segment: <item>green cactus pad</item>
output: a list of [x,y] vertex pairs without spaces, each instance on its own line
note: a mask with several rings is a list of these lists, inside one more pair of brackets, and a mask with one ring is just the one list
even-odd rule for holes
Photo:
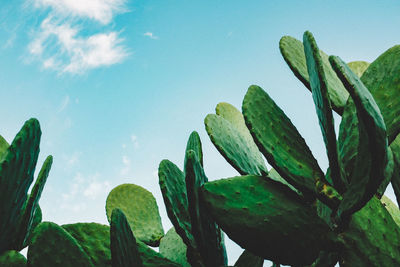
[[394,164],[394,159],[392,151],[390,147],[389,146],[387,152],[388,156],[388,160],[387,164],[385,168],[384,177],[384,179],[380,186],[378,187],[376,195],[380,198],[381,197],[382,197],[385,192],[387,188],[387,187],[391,181],[394,174],[394,168],[395,162]]
[[197,158],[195,152],[191,150],[186,152],[185,161],[185,177],[188,201],[188,207],[192,228],[192,233],[196,242],[200,255],[205,265],[206,266],[215,267],[227,265],[227,257],[224,242],[223,235],[213,218],[211,218],[206,207],[204,205],[200,200],[200,187],[208,181],[200,162]]
[[10,251],[6,251],[1,254],[0,255],[0,266],[5,267],[26,267],[27,265],[27,261],[25,257],[17,251],[13,250],[8,250]]
[[353,102],[350,97],[344,109],[344,110],[339,128],[338,147],[340,160],[341,160],[347,182],[350,182],[351,176],[352,178],[358,152],[359,136],[359,128],[357,116],[357,112]]
[[0,160],[2,160],[3,153],[4,154],[7,150],[7,149],[9,146],[8,142],[0,135]]
[[94,266],[99,267],[111,267],[110,235],[110,230],[109,226],[104,225],[96,223],[77,223],[73,224],[67,224],[62,226],[70,235],[76,239],[82,248],[89,257]]
[[[309,76],[307,70],[305,53],[304,52],[304,47],[301,41],[289,36],[285,36],[281,38],[279,45],[281,53],[285,60],[288,65],[298,79],[311,91],[311,88],[309,82]],[[345,105],[348,97],[348,93],[343,86],[332,69],[329,63],[328,56],[324,52],[320,50],[320,52],[327,82],[327,87],[333,109],[339,114],[342,114]]]
[[262,267],[264,262],[264,259],[253,254],[247,250],[244,250],[243,252],[236,262],[234,266],[237,267]]
[[360,78],[369,66],[371,64],[365,61],[355,61],[347,63],[347,64],[354,73]]
[[157,204],[155,199],[151,192],[135,184],[123,184],[114,188],[109,194],[106,201],[106,211],[109,222],[111,222],[111,214],[113,209],[118,208],[122,210],[127,218],[127,219],[136,238],[151,246],[158,246],[159,241],[164,234]]
[[126,217],[120,208],[115,208],[112,212],[110,226],[110,242],[112,265],[114,267],[122,267],[133,266],[142,267],[143,263],[139,253],[136,241]]
[[348,267],[361,266],[381,267],[382,266],[400,266],[400,252],[399,248],[400,240],[400,235],[399,228],[386,209],[376,197],[373,197],[361,210],[353,214],[352,219],[348,228],[345,232],[339,235],[342,240],[343,245],[343,249],[341,254],[342,258],[340,262],[340,266]]
[[[110,227],[93,223],[76,223],[78,224],[63,225],[64,228],[71,233],[71,234],[78,242],[91,259],[95,266],[111,266],[110,234]],[[171,262],[139,240],[136,240],[139,253],[145,267],[157,267],[155,266],[172,267],[177,266],[177,264]]]
[[161,240],[160,243],[159,249],[159,253],[166,258],[170,260],[179,264],[184,267],[189,267],[191,266],[187,261],[186,253],[187,249],[186,245],[183,242],[181,238],[176,232],[174,228],[171,228]]
[[[357,170],[354,174],[337,212],[339,218],[346,219],[353,213],[363,207],[377,191],[383,181],[385,173],[385,168],[388,160],[386,129],[381,113],[371,94],[361,81],[339,57],[331,56],[329,59],[334,69],[350,94],[357,110],[357,115],[359,123],[359,148],[355,166]],[[371,169],[371,163],[375,164]]]
[[195,151],[196,155],[200,161],[200,162],[203,167],[203,156],[201,140],[199,134],[195,131],[193,131],[189,137],[186,148],[186,151],[191,150]]
[[16,233],[13,245],[14,249],[21,250],[28,245],[27,243],[28,237],[31,231],[39,201],[50,171],[52,164],[53,160],[52,156],[48,156],[44,162],[37,179],[31,192],[26,204],[23,214],[19,223],[18,231]]
[[292,185],[306,196],[311,197],[315,196],[315,185],[316,181],[325,179],[323,173],[305,141],[290,120],[268,95],[268,94],[259,87],[254,85],[249,88],[243,102],[243,112],[246,123],[257,145],[268,161],[279,174]]
[[253,140],[251,135],[245,124],[243,116],[235,107],[227,103],[219,103],[216,108],[216,114],[209,114],[204,121],[206,128],[206,130],[212,142],[218,150],[231,165],[242,175],[249,174],[261,175],[268,172],[261,154]]
[[13,141],[1,158],[0,165],[0,212],[1,216],[0,223],[0,253],[6,250],[12,241],[18,226],[23,211],[23,207],[27,198],[27,192],[32,182],[36,164],[38,159],[40,138],[41,134],[39,122],[35,119],[31,119],[26,122]]
[[28,266],[33,267],[52,267],[56,266],[75,267],[93,267],[90,259],[76,240],[66,231],[61,227],[54,223],[48,222],[42,222],[35,229],[31,244],[28,249]]
[[175,228],[177,232],[181,237],[183,241],[187,246],[189,251],[193,252],[197,250],[196,243],[192,234],[190,216],[188,210],[188,206],[185,176],[183,172],[173,163],[168,160],[164,160],[160,163],[158,171],[160,188],[162,193],[168,216]]
[[334,187],[341,193],[345,191],[346,185],[342,172],[341,165],[339,161],[338,150],[336,142],[336,136],[334,126],[334,120],[328,93],[328,83],[325,75],[324,64],[315,40],[312,34],[308,31],[304,33],[303,40],[310,85],[312,89],[312,94],[323,138],[325,144],[331,173],[330,174]]
[[400,66],[400,44],[389,49],[381,55],[373,62],[369,66],[362,76],[361,80],[371,93],[377,104],[381,112],[385,122],[389,143],[390,144],[395,138],[400,131],[400,84],[399,80]]
[[400,227],[400,211],[398,207],[395,203],[393,203],[391,199],[390,199],[385,195],[383,195],[381,199],[380,199],[382,203],[383,204],[398,226]]
[[210,213],[228,236],[239,245],[256,255],[283,264],[300,266],[312,263],[317,257],[321,249],[331,250],[335,247],[329,227],[319,218],[314,209],[304,202],[302,198],[282,184],[263,177],[249,175],[240,177],[229,178],[207,183],[203,186],[202,199],[206,203]]

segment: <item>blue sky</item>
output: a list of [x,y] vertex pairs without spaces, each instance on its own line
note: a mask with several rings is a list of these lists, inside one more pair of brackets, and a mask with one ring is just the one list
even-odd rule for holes
[[[182,168],[186,141],[191,131],[198,130],[204,145],[205,169],[210,180],[237,175],[212,146],[204,130],[203,119],[209,113],[213,113],[217,102],[228,102],[239,108],[248,87],[253,83],[263,87],[276,101],[292,120],[306,140],[324,170],[327,166],[325,151],[311,96],[289,70],[279,52],[278,43],[281,36],[288,35],[301,39],[305,29],[313,32],[320,48],[329,54],[340,55],[345,61],[360,60],[372,61],[389,47],[400,43],[399,24],[399,1],[277,1],[241,1],[237,0],[191,1],[166,0],[162,1],[96,0],[79,1],[73,0],[3,0],[0,15],[0,90],[1,134],[10,142],[26,120],[33,116],[39,119],[42,129],[40,164],[48,154],[54,155],[54,164],[40,203],[44,213],[44,219],[62,223],[93,221],[107,223],[104,208],[106,196],[113,187],[122,183],[136,183],[153,192],[159,204],[165,230],[170,228],[158,186],[157,169],[160,161],[166,157]],[[229,246],[231,263],[239,256],[238,248]]]

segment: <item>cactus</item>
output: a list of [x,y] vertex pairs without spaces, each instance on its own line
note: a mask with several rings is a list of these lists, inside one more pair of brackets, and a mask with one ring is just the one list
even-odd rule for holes
[[[241,112],[228,103],[217,104],[216,114],[208,114],[204,121],[206,130],[212,142],[221,154],[241,176],[211,181],[206,177],[201,140],[197,132],[192,132],[186,146],[183,171],[169,160],[164,160],[158,165],[159,183],[168,215],[173,225],[165,236],[155,197],[144,188],[133,184],[119,185],[109,193],[106,203],[106,214],[111,226],[92,223],[77,223],[60,226],[50,222],[41,222],[41,210],[38,203],[52,164],[51,155],[46,159],[30,194],[28,190],[32,182],[39,151],[40,127],[36,119],[28,120],[10,145],[0,135],[0,266],[82,266],[119,267],[123,266],[164,267],[190,266],[201,267],[218,267],[228,265],[222,230],[245,250],[234,266],[263,266],[263,259],[274,261],[273,266],[284,264],[295,266],[334,266],[339,262],[340,266],[400,266],[400,209],[384,195],[387,186],[391,182],[399,204],[400,194],[400,88],[398,76],[400,69],[400,46],[393,46],[370,64],[363,61],[346,63],[336,56],[329,56],[322,52],[310,32],[304,32],[303,43],[288,35],[282,38],[279,45],[284,59],[296,76],[312,93],[330,167],[324,173],[305,141],[287,116],[261,87],[254,85],[250,86],[244,98]],[[342,116],[338,136],[335,131],[332,109]],[[27,259],[17,251],[29,245]],[[147,246],[160,246],[159,253]],[[268,169],[263,156],[273,168]]]
[[111,266],[110,236],[110,226],[94,223],[76,223],[74,224],[70,224],[62,225],[62,228],[68,232],[79,244],[85,252],[89,257],[93,265],[97,267],[107,267]]
[[[315,210],[311,207],[299,196],[284,185],[260,176],[249,175],[214,181],[205,184],[202,192],[204,200],[217,222],[232,240],[256,255],[287,265],[309,264],[317,257],[320,249],[328,249],[334,247],[336,242],[333,234],[327,225],[318,216]],[[315,233],[310,236],[310,232]]]
[[113,209],[111,216],[111,226],[110,230],[111,240],[111,244],[112,266],[117,267],[132,266],[143,267],[143,263],[140,257],[137,245],[136,240],[132,232],[129,224],[124,214],[120,209],[116,208],[117,209]]
[[[236,242],[251,253],[280,264],[323,266],[334,266],[338,260],[341,266],[398,266],[400,262],[398,217],[400,209],[381,195],[391,181],[397,195],[400,199],[400,175],[399,171],[400,145],[399,130],[398,79],[394,77],[400,71],[400,47],[394,46],[372,63],[361,62],[345,63],[338,57],[328,56],[320,51],[311,33],[305,32],[304,44],[291,37],[282,37],[280,44],[282,55],[296,76],[311,90],[325,143],[330,167],[324,175],[304,140],[283,112],[259,86],[250,86],[243,103],[244,120],[256,145],[274,169],[264,172],[260,176],[248,176],[236,177],[206,183],[202,189],[203,200],[220,227]],[[243,147],[245,137],[238,134],[246,131],[239,127],[233,127],[216,115],[208,115],[205,120],[207,132],[211,140],[224,157],[242,174],[251,174],[260,175],[254,168],[243,171],[246,162],[255,165],[258,152],[249,145]],[[332,109],[342,115],[338,140],[334,128]],[[376,197],[382,197],[383,205]]]
[[176,232],[174,228],[171,228],[161,240],[160,243],[159,250],[160,254],[170,260],[179,264],[184,267],[190,267],[190,265],[187,260],[186,254],[187,248],[182,239]]
[[158,207],[155,199],[151,193],[142,187],[132,184],[123,184],[113,189],[108,196],[106,202],[106,211],[109,222],[111,222],[111,217],[112,211],[116,208],[121,209],[126,215],[133,232],[138,239],[151,246],[158,246],[161,238],[164,234],[164,231],[161,224],[161,218],[158,211]]
[[[285,36],[281,38],[279,45],[281,53],[283,57],[297,78],[311,91],[310,81],[309,74],[307,68],[306,61],[306,57],[303,44],[298,40],[289,36]],[[334,72],[329,62],[328,57],[324,52],[320,50],[324,72],[326,77],[327,84],[327,88],[332,105],[332,107],[338,114],[342,114],[345,105],[348,98],[348,93],[344,87],[340,82]]]
[[168,160],[164,160],[160,163],[159,170],[159,176],[160,186],[167,209],[168,216],[187,247],[187,260],[193,266],[222,266],[227,264],[227,261],[224,242],[222,234],[219,228],[211,218],[200,199],[199,192],[202,185],[207,181],[202,164],[202,152],[200,139],[197,132],[193,132],[190,136],[187,145],[186,150],[184,172],[180,171],[178,167]]
[[0,266],[15,267],[26,267],[27,265],[27,260],[23,255],[18,252],[14,250],[8,250],[10,251],[6,251],[1,254],[0,255]]
[[3,137],[0,137],[0,204],[0,254],[7,250],[20,250],[27,246],[31,234],[35,227],[41,220],[41,212],[38,203],[52,164],[52,156],[49,156],[44,163],[30,195],[28,199],[28,190],[33,181],[34,173],[39,153],[39,147],[41,132],[39,122],[35,119],[29,119],[18,133],[10,145],[5,141]]
[[204,121],[206,128],[211,140],[219,151],[225,158],[237,171],[243,175],[248,174],[252,174],[261,175],[268,172],[262,157],[247,128],[242,114],[238,110],[228,103],[219,103],[216,108],[216,114],[209,114]]
[[[398,223],[400,217],[398,208],[383,195],[388,183],[392,183],[397,195],[400,199],[400,138],[395,138],[399,132],[397,98],[385,104],[384,99],[397,96],[398,92],[393,73],[384,78],[383,70],[395,72],[400,66],[398,58],[388,63],[390,58],[397,54],[398,47],[392,48],[372,63],[360,62],[344,63],[340,58],[327,55],[320,51],[311,33],[306,31],[303,43],[291,37],[282,37],[280,47],[285,60],[296,75],[312,92],[330,166],[326,173],[322,171],[306,143],[290,120],[262,88],[254,85],[250,87],[243,101],[242,113],[228,103],[217,104],[216,114],[208,114],[204,121],[207,132],[213,144],[222,155],[242,176],[209,182],[204,171],[200,137],[194,131],[187,142],[183,172],[171,161],[163,160],[159,166],[159,182],[169,218],[174,226],[161,241],[160,253],[178,264],[185,266],[222,266],[227,264],[226,255],[220,228],[234,241],[246,250],[234,266],[263,266],[263,259],[273,260],[275,266],[286,264],[297,266],[333,266],[338,262],[343,266],[400,266],[400,231]],[[342,116],[338,138],[335,133],[332,109]],[[384,92],[378,90],[377,81],[387,85]],[[273,168],[268,170],[262,154]]]
[[56,266],[62,264],[63,266],[90,267],[94,266],[88,256],[79,244],[66,230],[54,223],[48,222],[42,222],[35,229],[31,244],[28,249],[28,266],[36,267],[45,267]]
[[369,67],[370,63],[369,63],[365,61],[352,61],[354,62],[349,62],[348,65],[351,69],[357,76],[361,78],[361,77],[367,68]]

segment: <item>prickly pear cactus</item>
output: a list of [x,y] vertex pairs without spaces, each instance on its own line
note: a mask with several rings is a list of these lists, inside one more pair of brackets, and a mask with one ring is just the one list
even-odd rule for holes
[[[273,260],[273,266],[336,266],[400,266],[400,209],[383,194],[391,182],[398,201],[400,197],[400,50],[400,46],[393,46],[370,64],[363,61],[345,62],[337,56],[329,56],[320,50],[312,34],[305,31],[302,42],[288,35],[282,38],[279,45],[283,57],[295,75],[311,91],[330,167],[325,172],[321,169],[304,139],[284,112],[260,86],[251,85],[244,98],[241,112],[229,103],[217,104],[216,114],[209,114],[204,121],[207,133],[215,147],[241,176],[211,181],[206,177],[201,140],[197,132],[192,132],[186,146],[183,171],[168,159],[159,163],[159,182],[167,213],[173,226],[165,236],[155,197],[144,188],[133,184],[119,185],[111,191],[106,201],[106,214],[111,226],[92,223],[79,223],[60,226],[50,222],[41,222],[41,210],[38,203],[52,164],[51,155],[46,160],[29,195],[38,156],[41,131],[37,119],[27,121],[10,145],[0,135],[0,266],[83,266],[120,267],[124,266],[163,267],[215,267],[228,266],[223,231],[245,250],[234,266],[262,267],[264,259]],[[341,116],[339,132],[335,132],[333,110]],[[17,251],[29,245],[27,259]],[[159,253],[147,246],[160,246]]]
[[27,246],[32,232],[41,219],[41,212],[38,203],[50,170],[52,162],[52,156],[49,156],[45,161],[33,188],[31,193],[28,199],[28,190],[32,183],[34,178],[34,173],[39,153],[39,147],[41,132],[39,122],[35,119],[29,119],[23,126],[10,145],[0,135],[0,204],[0,255],[3,251],[10,250],[20,250]]
[[106,203],[106,211],[109,222],[111,222],[111,216],[112,212],[115,208],[119,208],[125,213],[132,230],[137,238],[147,244],[153,246],[158,246],[161,238],[164,235],[164,231],[161,224],[161,218],[158,211],[158,207],[154,196],[147,190],[135,184],[122,184],[113,189],[108,195]]
[[[212,142],[228,162],[243,175],[254,174],[205,183],[202,189],[202,198],[217,223],[231,239],[254,255],[274,261],[274,265],[287,264],[295,266],[333,266],[338,262],[343,266],[400,266],[399,231],[399,208],[382,195],[390,181],[399,200],[400,192],[400,150],[399,125],[400,116],[399,91],[400,59],[399,46],[392,47],[371,64],[363,61],[344,63],[339,57],[329,56],[320,51],[311,33],[306,31],[302,42],[288,36],[283,37],[280,42],[281,53],[292,71],[312,93],[329,163],[328,171],[323,172],[303,139],[289,119],[264,90],[257,86],[250,87],[243,101],[242,109],[246,131],[238,119],[230,119],[231,113],[208,115],[205,120],[206,128]],[[338,138],[335,132],[332,109],[342,116]],[[259,161],[260,151],[274,168],[265,172]],[[241,118],[236,113],[233,118]]]

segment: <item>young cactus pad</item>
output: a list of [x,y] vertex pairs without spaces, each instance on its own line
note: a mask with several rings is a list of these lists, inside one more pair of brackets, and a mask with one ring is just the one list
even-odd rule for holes
[[111,222],[111,214],[113,209],[118,208],[122,210],[127,218],[127,219],[136,238],[151,246],[158,246],[159,241],[164,234],[157,204],[155,199],[151,192],[135,184],[123,184],[114,188],[109,194],[106,201],[106,211],[109,222]]
[[310,85],[312,89],[312,94],[323,138],[326,148],[330,170],[330,177],[335,188],[341,193],[345,191],[346,187],[346,182],[339,159],[335,133],[333,116],[331,108],[331,104],[328,93],[328,83],[325,73],[323,61],[314,38],[310,32],[305,32],[304,35],[303,40]]
[[244,175],[248,174],[261,175],[268,172],[261,154],[245,124],[243,116],[235,107],[227,103],[219,103],[216,108],[216,114],[209,114],[204,121],[208,135],[215,146],[224,157],[240,174]]
[[[292,37],[288,36],[285,36],[281,38],[279,45],[281,53],[286,62],[297,78],[311,91],[311,87],[309,81],[309,75],[307,70],[306,59],[304,51],[304,47],[302,42]],[[348,93],[338,79],[336,75],[332,69],[329,63],[328,56],[324,52],[320,51],[321,56],[327,83],[327,87],[329,95],[332,105],[333,109],[339,114],[343,114],[343,109],[345,105],[348,98]]]
[[[345,194],[343,200],[338,209],[338,217],[346,218],[356,211],[362,208],[377,191],[384,178],[385,170],[387,162],[387,146],[386,127],[379,109],[372,96],[368,90],[360,80],[340,58],[331,56],[330,61],[334,69],[350,94],[357,110],[358,122],[360,126],[359,130],[360,134],[360,142],[356,165],[357,171],[353,177]],[[374,166],[371,166],[373,161]]]
[[369,67],[370,63],[369,63],[365,61],[351,61],[353,62],[349,62],[348,65],[355,74],[359,77],[361,77],[367,68]]

